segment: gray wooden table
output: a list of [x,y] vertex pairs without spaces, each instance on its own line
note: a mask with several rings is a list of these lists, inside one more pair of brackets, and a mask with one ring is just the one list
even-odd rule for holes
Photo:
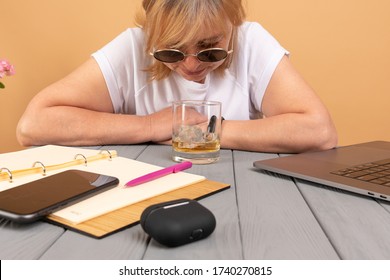
[[[390,203],[380,201],[271,173],[254,169],[251,164],[256,160],[275,157],[279,155],[240,151],[222,150],[220,162],[209,165],[195,165],[188,172],[203,175],[209,179],[230,184],[231,188],[199,201],[214,213],[217,221],[217,226],[213,234],[206,239],[176,248],[167,248],[148,238],[139,224],[99,240],[43,222],[39,222],[29,225],[20,225],[0,219],[0,259],[110,259],[114,260],[125,259],[268,259],[318,259],[322,260],[335,259],[390,259]],[[171,165],[170,154],[171,147],[158,145],[129,145],[127,146],[109,146],[102,149],[115,149],[120,156],[135,159],[164,167]]]

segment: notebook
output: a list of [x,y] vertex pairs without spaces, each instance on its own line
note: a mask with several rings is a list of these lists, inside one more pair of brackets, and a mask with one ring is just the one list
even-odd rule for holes
[[197,183],[206,179],[204,176],[197,175],[186,172],[173,173],[143,184],[137,187],[127,188],[122,187],[127,181],[161,169],[162,167],[118,156],[115,150],[108,151],[50,145],[0,155],[0,191],[19,186],[23,184],[56,174],[60,172],[72,169],[92,172],[115,177],[119,179],[119,186],[51,214],[73,224],[78,224],[88,220],[138,202]]
[[385,200],[390,201],[390,142],[384,141],[374,141],[335,148],[330,150],[318,152],[311,152],[264,160],[255,161],[253,165],[257,168],[301,179],[364,195]]

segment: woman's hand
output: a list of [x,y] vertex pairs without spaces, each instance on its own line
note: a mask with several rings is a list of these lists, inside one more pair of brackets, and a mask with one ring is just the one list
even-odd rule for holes
[[[149,125],[149,129],[151,137],[151,141],[162,144],[171,144],[172,132],[173,122],[173,118],[172,107],[167,107],[167,108],[147,116]],[[197,124],[207,126],[208,124],[208,120],[206,116],[201,114],[194,109],[186,108],[186,116],[188,121],[187,124],[190,125],[195,125]],[[176,112],[176,113],[179,118],[182,113],[181,110]]]

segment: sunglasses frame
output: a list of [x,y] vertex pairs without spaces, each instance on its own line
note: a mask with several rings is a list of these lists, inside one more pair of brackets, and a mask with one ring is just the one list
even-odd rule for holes
[[[183,61],[186,57],[191,56],[195,57],[201,62],[214,63],[219,62],[225,59],[226,59],[229,54],[233,53],[233,49],[229,50],[228,51],[222,48],[208,48],[198,52],[195,54],[187,54],[179,50],[175,49],[160,49],[150,53],[150,55],[151,55],[157,60],[164,63],[177,63]],[[226,55],[225,56],[225,57],[219,60],[215,61],[206,61],[199,59],[199,54],[202,54],[203,52],[212,51],[214,50],[220,51],[224,51]],[[175,52],[182,55],[183,56],[182,59],[172,62],[163,61],[157,57],[156,58],[156,53],[162,52],[164,51],[170,51]]]

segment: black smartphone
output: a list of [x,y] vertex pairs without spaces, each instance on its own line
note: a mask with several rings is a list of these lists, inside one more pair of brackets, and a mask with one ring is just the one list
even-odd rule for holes
[[80,201],[117,186],[119,182],[118,178],[79,170],[69,170],[54,175],[48,176],[38,180],[34,181],[0,192],[0,217],[21,223],[28,223],[33,222],[54,212],[76,203]]

